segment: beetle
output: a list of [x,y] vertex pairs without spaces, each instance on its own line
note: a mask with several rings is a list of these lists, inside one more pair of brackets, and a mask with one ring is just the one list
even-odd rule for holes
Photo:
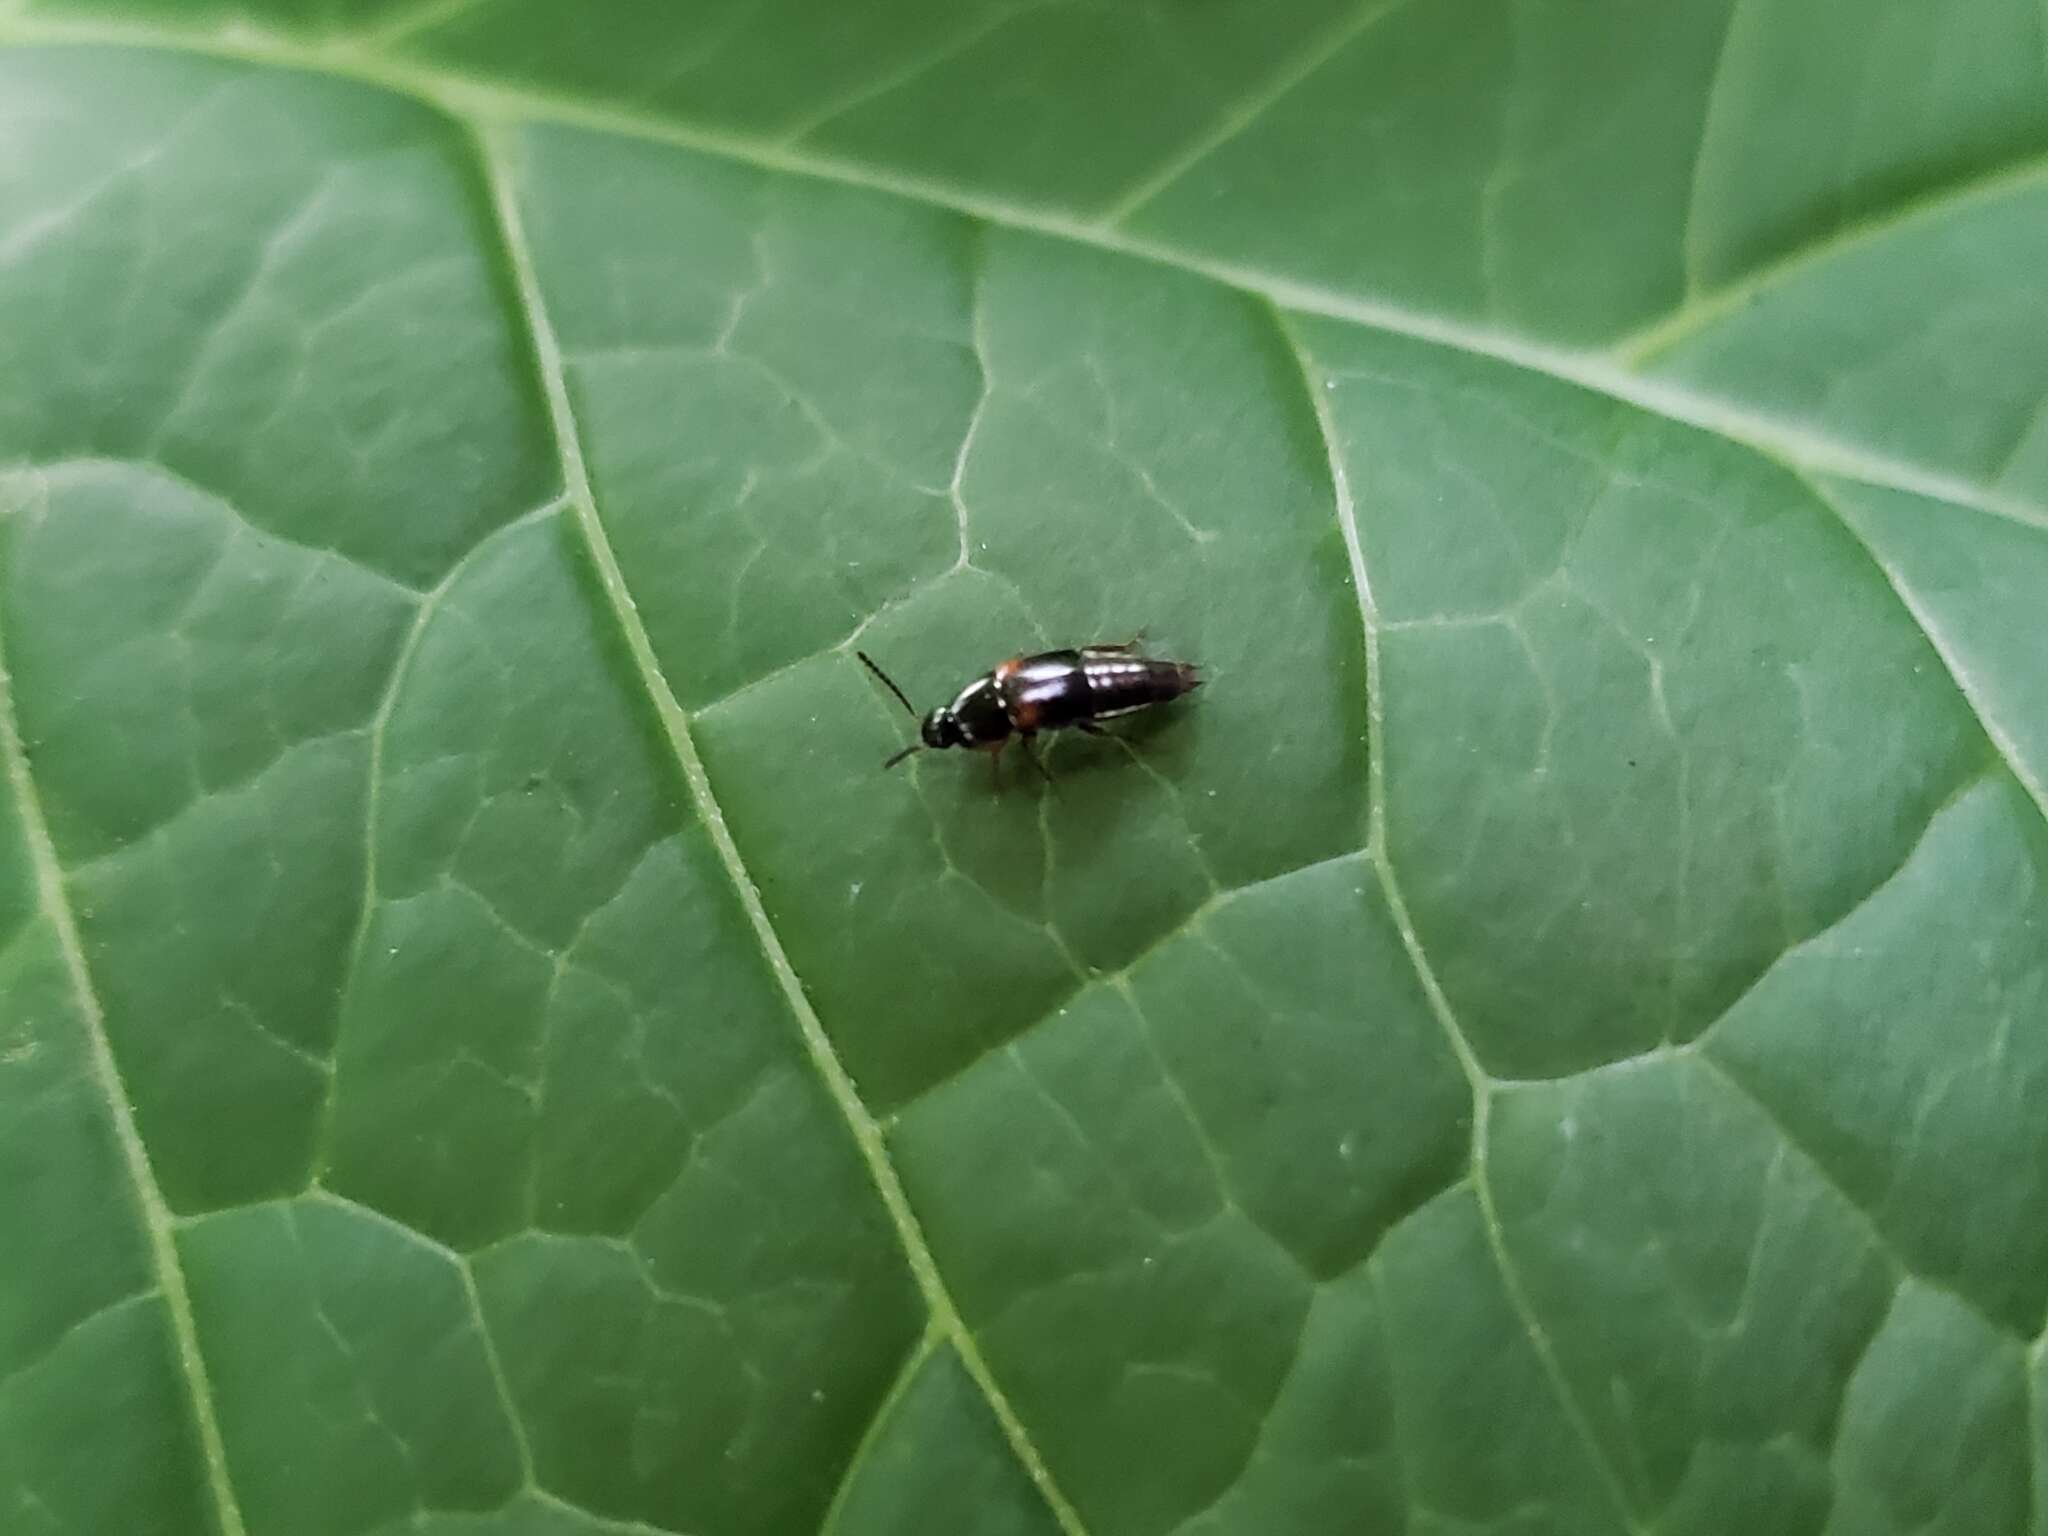
[[[1145,656],[1137,651],[1141,636],[1120,644],[1099,644],[1012,657],[966,685],[949,703],[934,708],[920,719],[920,738],[885,760],[886,769],[920,751],[960,747],[989,751],[998,777],[1001,751],[1014,736],[1035,768],[1050,782],[1050,775],[1031,746],[1037,733],[1069,728],[1104,736],[1099,722],[1180,698],[1203,684],[1198,667],[1188,663]],[[902,690],[864,651],[855,651],[862,663],[881,681],[916,720],[918,713]]]

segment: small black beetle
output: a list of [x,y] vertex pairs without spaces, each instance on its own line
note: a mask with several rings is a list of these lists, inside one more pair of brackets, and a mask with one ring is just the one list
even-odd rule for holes
[[[919,750],[961,747],[990,751],[998,775],[1001,752],[1013,735],[1018,738],[1028,759],[1049,782],[1050,776],[1030,745],[1038,732],[1074,727],[1090,734],[1102,734],[1098,722],[1179,698],[1204,682],[1194,664],[1139,656],[1136,638],[1123,644],[1101,644],[1010,658],[967,685],[950,703],[933,709],[921,719],[919,740],[890,757],[883,766],[891,767]],[[916,719],[918,713],[902,691],[864,651],[855,653]]]

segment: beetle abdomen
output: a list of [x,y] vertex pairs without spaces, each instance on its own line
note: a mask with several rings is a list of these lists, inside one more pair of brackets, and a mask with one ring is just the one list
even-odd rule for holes
[[1201,684],[1197,667],[1181,662],[1115,653],[1083,653],[1081,662],[1090,704],[1087,718],[1100,719],[1120,715],[1180,697]]
[[1093,647],[1048,652],[1003,662],[991,674],[1015,730],[1027,733],[1055,730],[1131,712],[1181,696],[1201,683],[1197,668],[1184,663],[1141,657],[1121,648]]
[[1015,658],[998,666],[992,674],[1003,695],[1009,716],[1018,731],[1033,732],[1058,729],[1093,716],[1082,653],[1071,649]]

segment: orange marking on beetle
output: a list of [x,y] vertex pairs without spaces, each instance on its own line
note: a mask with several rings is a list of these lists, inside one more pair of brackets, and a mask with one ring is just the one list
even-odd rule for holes
[[1021,732],[1034,732],[1039,728],[1040,714],[1040,705],[1036,700],[1019,700],[1011,710],[1012,723]]
[[1011,677],[1020,669],[1023,659],[1020,655],[1006,660],[998,664],[993,670],[992,675],[998,681],[1004,681]]

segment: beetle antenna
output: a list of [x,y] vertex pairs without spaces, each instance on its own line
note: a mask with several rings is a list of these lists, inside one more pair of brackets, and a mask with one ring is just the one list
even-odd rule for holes
[[883,765],[885,769],[891,768],[908,757],[922,750],[922,742],[913,742],[912,744],[900,750],[887,759]]
[[864,651],[856,650],[857,657],[896,697],[913,719],[918,717],[917,711],[900,688]]

